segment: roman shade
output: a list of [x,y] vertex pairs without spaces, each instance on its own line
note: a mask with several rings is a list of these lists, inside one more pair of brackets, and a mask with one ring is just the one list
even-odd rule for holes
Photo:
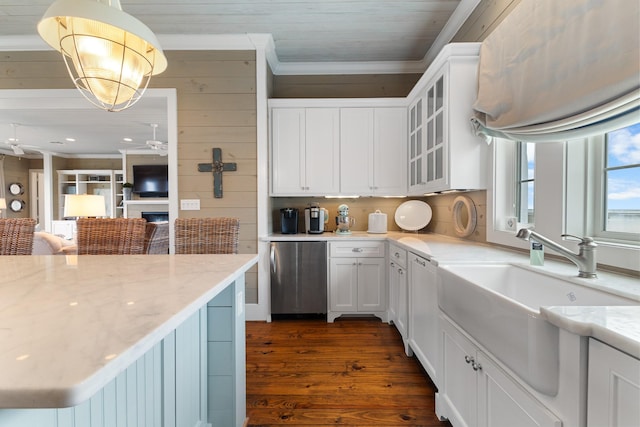
[[618,129],[640,121],[640,2],[624,0],[523,0],[482,44],[479,67],[478,95],[474,107],[476,114],[472,122],[479,134],[529,142],[558,141],[579,138]]

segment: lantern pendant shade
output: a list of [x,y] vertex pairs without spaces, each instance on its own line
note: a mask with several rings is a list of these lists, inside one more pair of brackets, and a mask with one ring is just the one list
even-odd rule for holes
[[118,0],[57,0],[48,9],[38,25],[38,32],[45,42],[61,53],[74,84],[89,101],[101,108],[110,111],[120,111],[131,106],[141,98],[149,83],[151,76],[163,72],[168,64],[157,39],[150,29],[140,21],[123,11]]

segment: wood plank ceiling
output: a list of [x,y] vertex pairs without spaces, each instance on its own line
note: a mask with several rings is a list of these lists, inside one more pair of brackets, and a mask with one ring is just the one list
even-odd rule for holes
[[[271,33],[280,62],[375,61],[421,61],[431,45],[462,0],[210,0],[121,0],[123,9],[146,24],[157,34],[226,34]],[[36,34],[36,24],[53,0],[1,0],[0,5],[0,36],[20,36]]]

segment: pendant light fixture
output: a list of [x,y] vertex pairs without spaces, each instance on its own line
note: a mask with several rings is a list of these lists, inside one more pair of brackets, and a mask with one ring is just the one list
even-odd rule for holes
[[142,22],[123,11],[119,0],[56,0],[46,12],[36,28],[45,42],[61,53],[74,84],[87,99],[98,107],[110,111],[121,111],[133,105],[141,98],[149,83],[151,76],[163,72],[167,66],[167,61],[153,32]]

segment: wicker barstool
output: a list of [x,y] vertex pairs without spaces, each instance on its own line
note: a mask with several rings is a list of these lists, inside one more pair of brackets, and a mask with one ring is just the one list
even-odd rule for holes
[[175,250],[176,254],[236,254],[238,249],[239,220],[235,218],[216,217],[218,218],[177,218],[175,221]]
[[148,222],[145,229],[144,254],[169,254],[169,222]]
[[0,219],[0,255],[31,255],[33,246],[34,233],[36,222],[34,218],[16,218],[12,219]]
[[144,250],[145,230],[146,220],[142,218],[79,218],[77,221],[77,243],[79,255],[106,255],[129,254],[143,254]]

